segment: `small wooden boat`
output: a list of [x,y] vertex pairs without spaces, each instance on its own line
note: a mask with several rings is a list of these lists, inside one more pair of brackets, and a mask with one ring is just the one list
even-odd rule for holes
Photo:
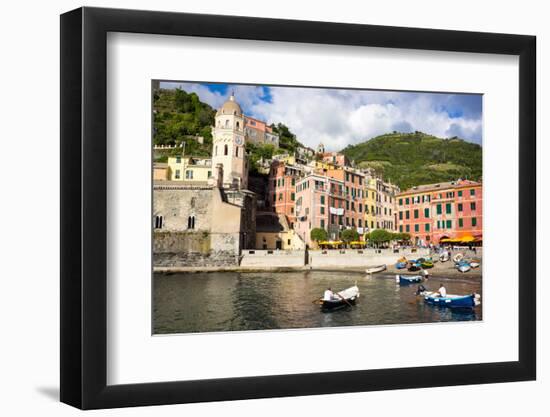
[[458,253],[454,255],[452,259],[453,259],[453,262],[458,263],[462,260],[464,259],[464,254],[460,253]]
[[433,268],[434,266],[433,262],[428,260],[423,260],[425,261],[421,263],[421,267],[425,269]]
[[439,256],[439,260],[442,262],[446,262],[449,261],[449,255],[447,253],[443,253]]
[[424,278],[420,275],[416,276],[410,276],[396,275],[396,282],[397,282],[401,285],[409,285],[422,282]]
[[475,261],[471,261],[470,263],[470,267],[473,268],[478,268],[480,265],[480,263]]
[[419,271],[421,269],[421,265],[418,263],[410,263],[407,269],[408,271],[413,272]]
[[435,292],[424,292],[422,294],[426,303],[432,305],[450,308],[465,308],[470,309],[480,304],[480,298],[479,294],[461,295],[453,295],[449,294],[445,297],[441,297]]
[[385,269],[386,271],[386,265],[384,264],[385,265],[380,265],[372,267],[366,269],[366,273],[368,274],[372,274],[384,271]]
[[405,269],[407,267],[407,263],[405,262],[397,262],[395,266],[397,270],[398,269]]
[[357,299],[360,295],[358,287],[355,285],[339,292],[335,292],[335,298],[332,300],[320,300],[321,308],[322,312],[332,311],[348,307],[355,304]]
[[459,263],[461,264],[457,264],[457,267],[456,265],[457,270],[463,273],[467,272],[471,270],[471,268],[470,264],[466,263]]

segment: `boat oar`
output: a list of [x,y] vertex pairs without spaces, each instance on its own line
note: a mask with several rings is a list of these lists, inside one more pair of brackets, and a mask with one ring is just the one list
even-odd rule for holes
[[340,295],[340,293],[336,293],[347,305],[348,303],[348,306],[352,307],[351,303],[348,302],[345,298]]

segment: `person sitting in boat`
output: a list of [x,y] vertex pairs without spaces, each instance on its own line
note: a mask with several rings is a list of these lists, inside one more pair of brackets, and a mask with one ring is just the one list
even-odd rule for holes
[[328,290],[325,290],[323,298],[324,301],[330,301],[334,299],[335,299],[334,293],[333,292],[329,286],[327,289]]
[[436,294],[440,297],[446,297],[447,294],[446,289],[442,283],[441,283],[439,288]]

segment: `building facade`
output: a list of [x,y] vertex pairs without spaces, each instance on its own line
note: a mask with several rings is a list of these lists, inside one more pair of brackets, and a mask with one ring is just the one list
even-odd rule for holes
[[210,178],[212,178],[212,159],[177,156],[174,157],[169,157],[167,163],[168,171],[167,176],[169,181],[179,181],[196,184],[199,183],[207,183]]
[[296,202],[296,183],[300,178],[304,176],[304,168],[298,165],[290,164],[283,161],[274,161],[271,165],[270,173],[268,181],[268,187],[265,207],[278,214],[282,214],[286,216],[292,228],[296,220],[295,206]]
[[399,232],[410,233],[414,243],[421,244],[437,244],[443,239],[453,239],[469,237],[474,238],[482,238],[482,183],[466,180],[456,181],[417,186],[403,192],[397,196],[398,224]]

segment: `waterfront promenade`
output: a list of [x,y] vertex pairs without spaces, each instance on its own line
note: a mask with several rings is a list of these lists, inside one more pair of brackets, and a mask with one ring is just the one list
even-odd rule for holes
[[[348,249],[342,250],[307,250],[307,257],[305,251],[274,251],[255,250],[243,251],[238,265],[232,266],[181,266],[155,267],[153,272],[166,273],[188,272],[192,273],[209,272],[280,272],[317,270],[324,271],[346,271],[363,272],[366,268],[384,264],[388,267],[385,273],[402,274],[413,274],[405,270],[396,270],[395,265],[396,261],[403,256],[412,259],[429,255],[429,250],[420,248],[413,252],[410,248],[400,249],[397,253],[390,249],[369,249],[359,250]],[[432,276],[457,276],[481,277],[481,268],[464,274],[456,270],[452,261],[446,262],[436,262],[429,271]],[[482,252],[479,248],[476,254],[468,250],[452,250],[453,255],[459,252],[469,256],[482,257]]]

